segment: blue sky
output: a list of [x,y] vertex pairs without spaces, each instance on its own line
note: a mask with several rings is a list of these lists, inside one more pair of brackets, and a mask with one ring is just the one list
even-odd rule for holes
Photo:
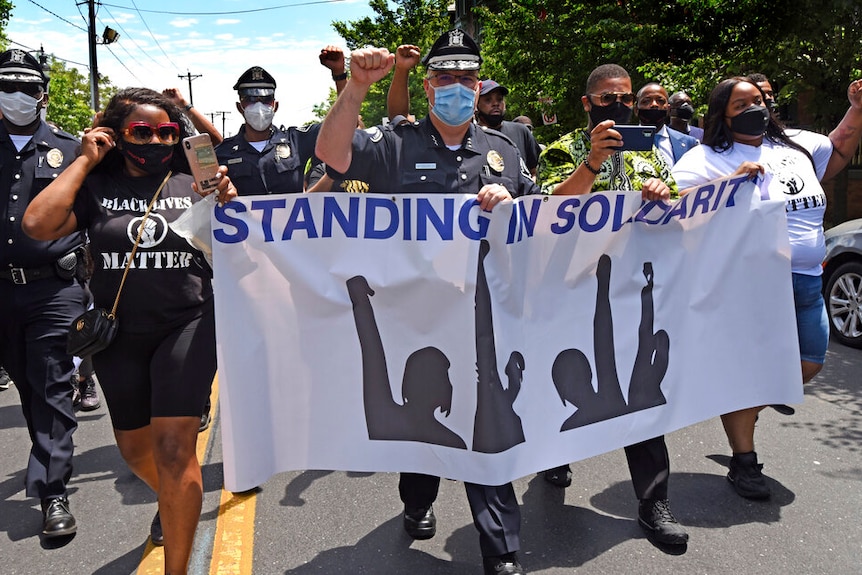
[[[188,99],[189,81],[178,77],[189,73],[202,76],[191,83],[195,107],[206,113],[226,111],[225,133],[234,135],[242,120],[235,107],[236,93],[231,88],[243,71],[254,65],[260,65],[274,76],[278,85],[276,92],[279,108],[275,118],[275,124],[299,125],[313,118],[312,106],[325,100],[333,83],[328,70],[320,65],[317,58],[320,49],[329,44],[347,48],[330,24],[335,20],[352,20],[372,15],[367,0],[104,0],[97,8],[96,32],[99,36],[107,25],[121,33],[117,43],[97,48],[98,70],[118,87],[144,86],[159,90],[169,87],[179,87]],[[6,32],[14,47],[38,49],[41,44],[46,50],[88,75],[87,12],[86,3],[77,8],[75,0],[14,0],[15,5]],[[220,116],[216,116],[215,126],[222,128]]]

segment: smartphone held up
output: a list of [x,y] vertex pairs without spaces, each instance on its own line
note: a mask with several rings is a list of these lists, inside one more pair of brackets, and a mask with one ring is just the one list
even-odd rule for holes
[[200,134],[192,136],[183,139],[183,148],[198,189],[198,193],[205,195],[215,190],[219,182],[218,173],[218,161],[209,134]]

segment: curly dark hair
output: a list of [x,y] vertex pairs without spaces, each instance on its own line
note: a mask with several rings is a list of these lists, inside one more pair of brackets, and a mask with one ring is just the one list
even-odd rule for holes
[[[710,93],[708,109],[705,120],[703,144],[709,146],[718,152],[725,151],[731,148],[734,144],[733,133],[725,121],[725,111],[734,88],[739,84],[743,82],[753,85],[760,93],[765,102],[765,96],[761,88],[749,78],[739,76],[722,80]],[[806,149],[792,141],[785,131],[785,127],[774,114],[770,114],[765,134],[766,138],[772,142],[784,145],[803,152],[814,165],[813,157]]]
[[[188,162],[181,148],[182,139],[191,135],[184,120],[183,111],[160,93],[147,88],[125,88],[114,95],[106,106],[98,125],[112,129],[119,139],[128,117],[139,105],[150,105],[160,108],[166,112],[171,122],[176,122],[180,128],[180,141],[174,147],[174,152],[171,163],[171,170],[175,173],[190,173]],[[118,150],[112,149],[99,164],[96,169],[107,170],[115,170],[122,166],[124,160]]]

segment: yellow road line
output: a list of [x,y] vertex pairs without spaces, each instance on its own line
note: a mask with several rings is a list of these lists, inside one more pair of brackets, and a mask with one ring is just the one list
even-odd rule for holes
[[[164,547],[155,547],[149,539],[148,540],[141,561],[136,572],[139,575],[164,575]],[[205,457],[212,427],[211,425],[207,430],[198,434],[196,449],[196,455],[199,462],[203,462]],[[213,406],[217,405],[219,393],[218,378],[217,374],[213,381],[211,391],[211,403]],[[221,510],[219,516],[219,524],[221,521]],[[251,574],[250,569],[246,572],[241,572]],[[252,513],[252,524],[253,522],[253,511]],[[224,498],[224,491],[221,496]]]
[[220,504],[210,570],[210,575],[250,575],[252,571],[256,501],[256,491],[235,494],[223,490]]

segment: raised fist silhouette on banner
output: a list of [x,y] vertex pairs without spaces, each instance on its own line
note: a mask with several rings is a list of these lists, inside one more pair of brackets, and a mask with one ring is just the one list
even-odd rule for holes
[[508,381],[507,389],[503,389],[501,379],[498,372],[490,292],[485,272],[484,262],[490,250],[490,244],[483,239],[480,244],[475,301],[475,327],[478,383],[477,388],[477,407],[475,417],[472,451],[487,453],[499,453],[525,441],[521,419],[513,409],[513,404],[520,390],[525,363],[523,355],[517,351],[511,352],[505,370]]
[[412,353],[405,362],[402,389],[403,404],[396,403],[392,397],[384,349],[370,300],[374,293],[363,276],[356,276],[346,281],[349,296],[353,305],[353,312],[361,349],[363,385],[363,399],[369,440],[401,440],[422,442],[457,448],[466,449],[465,441],[454,432],[437,421],[434,415],[438,407],[447,417],[451,411],[452,387],[448,373],[450,362],[443,352],[434,347],[426,347]]
[[669,336],[664,330],[653,332],[654,318],[653,290],[654,274],[651,262],[645,262],[643,272],[647,283],[641,292],[641,319],[638,331],[638,346],[629,386],[628,404],[624,399],[617,372],[613,332],[613,324],[609,294],[611,267],[610,256],[602,255],[599,260],[596,274],[598,283],[596,305],[593,325],[597,386],[594,390],[592,383],[593,373],[586,355],[578,349],[567,349],[558,354],[552,367],[552,379],[562,401],[579,409],[561,425],[561,432],[667,403],[660,386],[668,367],[669,353]]

